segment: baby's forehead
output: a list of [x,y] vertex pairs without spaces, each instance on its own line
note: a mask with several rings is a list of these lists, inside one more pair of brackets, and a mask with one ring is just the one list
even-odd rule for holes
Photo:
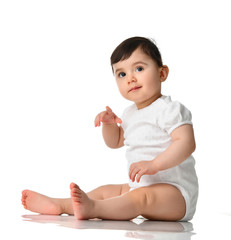
[[114,70],[119,67],[127,66],[132,65],[134,65],[138,63],[147,63],[151,61],[153,62],[152,58],[148,55],[141,49],[136,49],[128,58],[120,60],[119,62],[115,63],[112,65]]

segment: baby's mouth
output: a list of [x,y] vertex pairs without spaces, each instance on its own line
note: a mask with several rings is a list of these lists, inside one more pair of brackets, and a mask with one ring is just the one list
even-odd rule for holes
[[141,88],[141,86],[136,86],[132,88],[127,92],[135,91]]

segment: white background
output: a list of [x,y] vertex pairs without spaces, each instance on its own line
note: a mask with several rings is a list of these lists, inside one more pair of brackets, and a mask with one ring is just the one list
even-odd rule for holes
[[127,183],[127,168],[124,148],[117,150],[108,149],[104,144],[101,134],[101,129],[94,127],[94,117],[108,105],[120,116],[124,108],[130,104],[120,96],[110,66],[110,56],[115,47],[126,38],[134,36],[142,36],[154,38],[162,54],[164,64],[168,65],[170,69],[169,77],[163,85],[163,94],[172,96],[172,100],[178,100],[191,110],[197,143],[197,149],[194,155],[200,184],[200,194],[198,211],[212,211],[231,214],[231,206],[230,185],[231,181],[230,166],[230,136],[231,132],[230,95],[230,56],[231,52],[230,15],[229,1],[190,1],[180,0],[172,1],[138,0],[94,1],[53,1],[49,0],[31,1],[8,1],[0,1],[0,155],[1,173],[0,178],[3,212],[17,219],[27,211],[22,208],[20,200],[22,189],[31,189],[55,197],[69,197],[69,182],[77,182],[83,190],[88,191],[100,185],[111,183]]

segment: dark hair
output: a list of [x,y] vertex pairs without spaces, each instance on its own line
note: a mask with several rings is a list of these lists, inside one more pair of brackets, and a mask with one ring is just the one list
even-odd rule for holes
[[133,37],[125,40],[119,45],[116,48],[113,52],[111,56],[111,66],[116,63],[120,61],[128,59],[137,48],[140,47],[143,51],[143,52],[149,56],[156,62],[159,67],[163,66],[161,55],[159,50],[153,41],[149,39],[142,37]]

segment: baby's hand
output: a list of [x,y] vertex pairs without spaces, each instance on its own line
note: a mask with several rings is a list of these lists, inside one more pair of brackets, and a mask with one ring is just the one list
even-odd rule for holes
[[108,106],[106,107],[106,111],[104,111],[98,114],[95,119],[95,127],[100,126],[101,124],[101,122],[105,124],[110,124],[117,123],[121,124],[122,122],[122,120],[116,116]]
[[153,175],[157,173],[158,171],[154,165],[154,161],[153,160],[151,161],[142,161],[135,163],[134,163],[130,166],[129,173],[129,178],[134,182],[136,178],[137,183],[139,182],[141,177],[144,175]]

